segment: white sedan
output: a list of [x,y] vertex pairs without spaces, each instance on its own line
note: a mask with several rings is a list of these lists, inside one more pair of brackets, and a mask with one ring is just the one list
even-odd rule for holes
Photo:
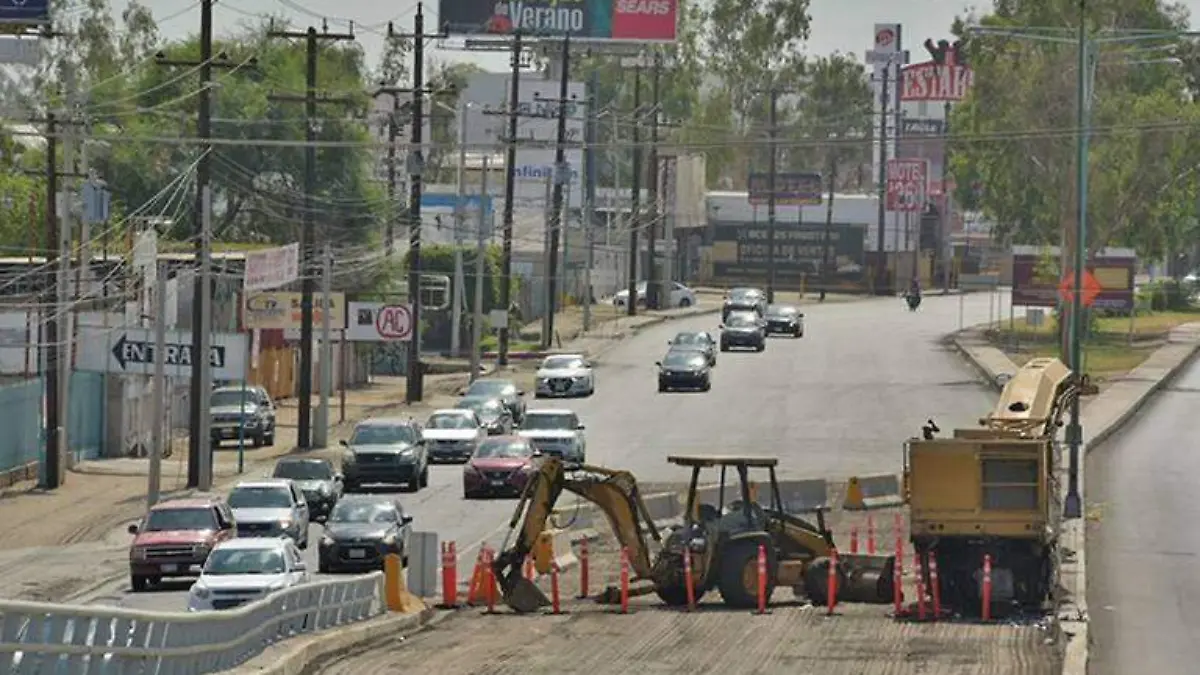
[[[670,300],[669,307],[678,308],[694,306],[697,302],[695,291],[677,282],[666,282],[670,288]],[[613,301],[614,306],[623,307],[627,305],[629,294],[628,287],[614,294]],[[647,290],[647,281],[642,281],[637,283],[637,298],[638,306],[644,307]]]
[[535,398],[550,397],[591,396],[595,391],[595,375],[591,364],[579,353],[547,356],[540,366],[535,377],[536,381]]
[[310,577],[299,550],[291,540],[282,538],[236,538],[218,544],[209,555],[199,578],[189,590],[188,610],[192,612],[229,609],[258,600],[272,593],[308,582]]

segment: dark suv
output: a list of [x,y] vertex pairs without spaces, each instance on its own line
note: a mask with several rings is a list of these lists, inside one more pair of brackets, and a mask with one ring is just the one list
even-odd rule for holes
[[285,457],[278,460],[271,477],[290,479],[301,489],[309,507],[310,517],[315,521],[328,516],[342,495],[342,477],[329,460],[309,457]]
[[349,441],[343,440],[339,442],[347,448],[341,459],[346,493],[350,493],[368,484],[404,484],[408,491],[415,492],[429,484],[429,462],[422,427],[416,420],[395,418],[377,418],[365,420],[357,425]]
[[741,311],[753,311],[760,317],[765,315],[767,308],[767,302],[766,295],[762,290],[754,288],[733,288],[723,302],[722,311],[722,321],[726,320],[732,312]]
[[276,421],[275,407],[267,391],[261,386],[220,386],[210,392],[210,412],[212,443],[215,448],[225,441],[236,441],[241,439],[252,447],[273,446],[275,441]]

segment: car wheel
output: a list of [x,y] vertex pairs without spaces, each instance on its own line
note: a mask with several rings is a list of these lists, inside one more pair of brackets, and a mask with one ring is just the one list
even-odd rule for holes
[[729,345],[724,343],[723,342],[720,346],[720,351],[723,352],[728,352],[729,350]]
[[657,389],[659,393],[661,393],[669,391],[669,387],[661,383],[659,383]]
[[473,499],[474,497],[473,493],[468,490],[464,488],[463,493],[463,498],[467,500]]
[[256,436],[253,442],[253,447],[264,447],[268,445],[266,441],[266,435],[267,434],[263,433],[257,436]]
[[275,432],[273,428],[272,431],[265,435],[264,444],[266,447],[274,446],[275,442]]
[[757,344],[755,348],[756,352],[763,352],[765,349],[765,342],[759,342],[761,343]]
[[428,464],[421,473],[419,482],[421,487],[427,487],[429,483],[429,469]]
[[318,560],[318,573],[323,574],[327,574],[331,573],[331,568],[327,562]]
[[706,379],[703,384],[702,387],[702,391],[707,392],[711,390],[711,381],[710,379]]
[[350,494],[356,492],[359,488],[358,483],[346,481],[343,487],[343,492],[346,494]]
[[682,297],[678,304],[678,308],[686,308],[692,306],[692,301],[686,297]]
[[131,575],[131,587],[134,593],[145,592],[149,585],[149,577],[138,575]]

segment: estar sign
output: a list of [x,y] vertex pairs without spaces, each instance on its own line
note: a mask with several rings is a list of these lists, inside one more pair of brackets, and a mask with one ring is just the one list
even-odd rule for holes
[[450,35],[478,36],[519,34],[533,38],[570,36],[574,39],[589,41],[618,41],[673,42],[676,38],[679,0],[439,0],[438,26]]

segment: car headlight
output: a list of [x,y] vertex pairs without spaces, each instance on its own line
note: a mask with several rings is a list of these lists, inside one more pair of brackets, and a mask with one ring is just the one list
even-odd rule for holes
[[387,534],[382,540],[382,545],[390,547],[396,545],[396,538],[394,534]]
[[207,556],[209,552],[208,546],[204,544],[197,544],[192,547],[193,555],[197,557]]
[[332,491],[330,486],[326,483],[321,483],[318,487],[318,491],[321,495],[325,496],[329,495]]
[[405,448],[398,453],[398,456],[402,458],[411,458],[414,454],[414,449],[410,447]]
[[205,600],[211,595],[211,591],[207,587],[201,586],[197,584],[192,586],[191,594],[198,599]]
[[260,419],[256,417],[247,417],[244,421],[246,427],[251,428],[257,427],[260,423]]
[[330,536],[326,534],[327,535],[323,535],[320,541],[320,545],[323,547],[327,547],[332,546],[335,542]]
[[289,519],[284,519],[279,521],[278,525],[279,525],[280,529],[287,530],[291,528],[293,524],[293,521]]
[[131,551],[131,557],[137,560],[145,560],[147,556],[147,550],[143,547],[134,547]]

